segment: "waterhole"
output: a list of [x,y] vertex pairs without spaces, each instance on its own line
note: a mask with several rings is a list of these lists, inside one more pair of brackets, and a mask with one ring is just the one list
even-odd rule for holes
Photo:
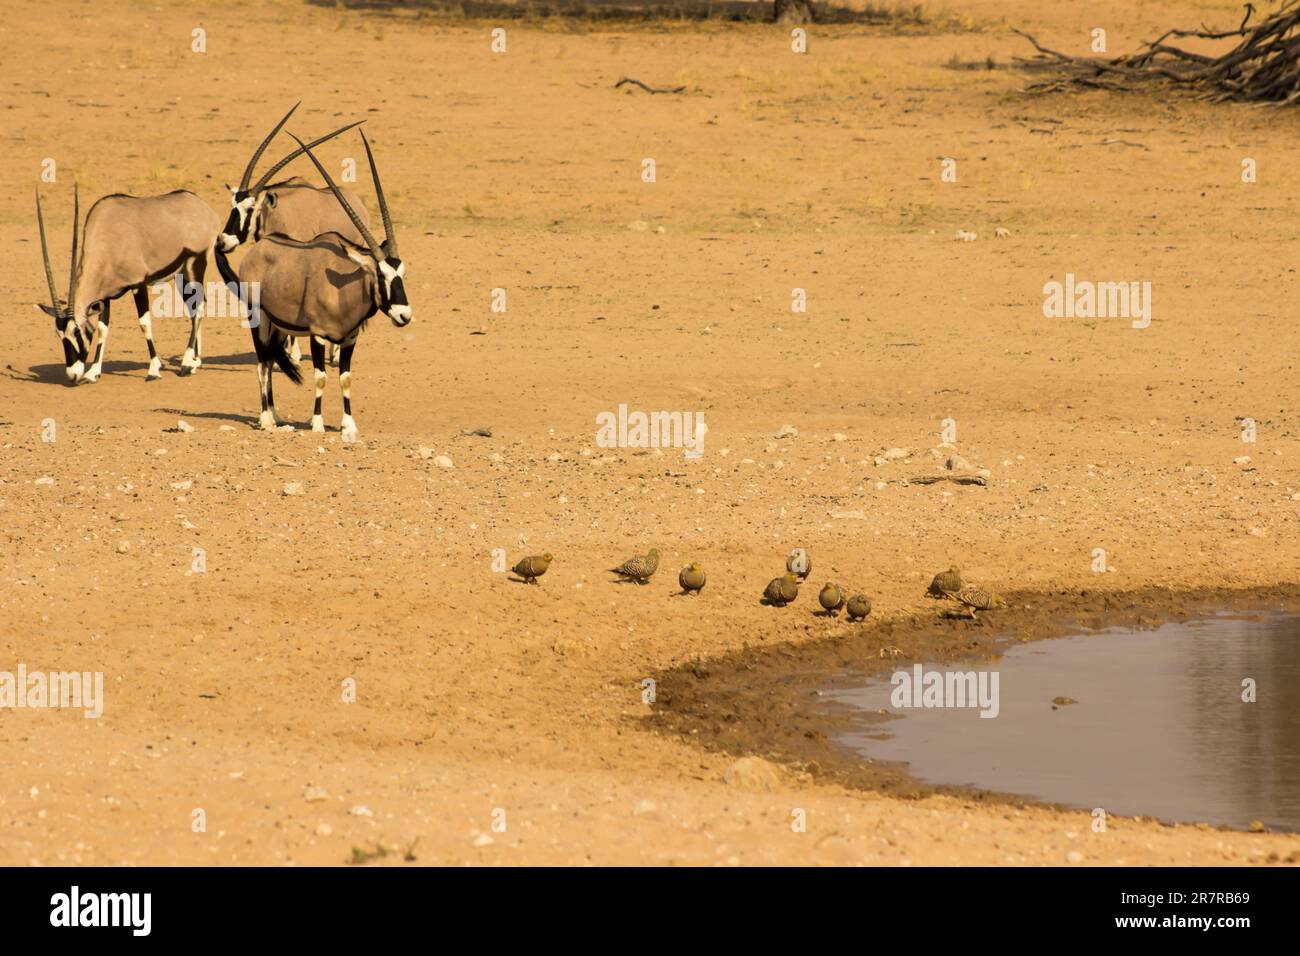
[[1272,614],[1248,618],[1225,616],[1142,631],[1108,631],[1014,645],[998,660],[975,665],[901,664],[883,678],[826,691],[824,696],[850,709],[850,720],[836,739],[869,759],[906,763],[909,774],[927,783],[968,786],[1113,814],[1244,827],[1258,820],[1271,829],[1300,831],[1300,617]]

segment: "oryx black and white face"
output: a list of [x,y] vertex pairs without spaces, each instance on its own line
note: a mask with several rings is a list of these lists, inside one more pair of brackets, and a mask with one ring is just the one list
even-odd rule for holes
[[256,198],[251,191],[241,190],[232,190],[232,207],[227,220],[217,240],[218,247],[227,254],[248,240]]
[[403,262],[395,257],[389,257],[377,261],[380,298],[380,308],[396,326],[403,327],[412,320],[412,310],[407,298],[404,286],[405,267]]
[[83,374],[88,356],[87,342],[81,328],[75,320],[70,308],[55,308],[38,302],[39,309],[54,318],[56,331],[64,354],[66,375],[70,382],[78,382]]

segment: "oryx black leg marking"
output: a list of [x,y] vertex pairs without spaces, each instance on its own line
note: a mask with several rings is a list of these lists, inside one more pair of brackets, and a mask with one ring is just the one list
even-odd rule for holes
[[355,340],[343,344],[340,350],[338,364],[340,385],[342,394],[343,414],[341,423],[344,440],[354,440],[356,436],[356,425],[351,413],[350,390],[351,374],[350,370]]
[[83,381],[92,383],[98,380],[102,371],[102,365],[108,335],[111,303],[105,299],[102,308],[96,317],[98,322],[91,339],[91,346],[88,367],[83,377]]
[[263,316],[263,321],[252,330],[253,342],[257,360],[257,371],[261,409],[259,421],[260,427],[265,430],[272,430],[277,426],[271,406],[270,381],[272,358],[269,346],[267,332],[270,324]]
[[153,380],[159,378],[161,373],[161,362],[156,350],[152,333],[151,313],[148,288],[142,285],[134,290],[133,297],[138,319],[138,323],[145,338],[149,356],[149,366],[145,380]]
[[326,345],[318,338],[313,335],[310,339],[310,348],[314,373],[314,384],[315,394],[313,414],[311,422],[311,430],[323,433],[324,429],[322,413],[322,400],[327,376],[325,364]]

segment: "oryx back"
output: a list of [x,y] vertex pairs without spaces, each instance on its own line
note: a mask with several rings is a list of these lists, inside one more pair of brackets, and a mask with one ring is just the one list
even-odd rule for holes
[[[304,242],[331,232],[337,233],[357,245],[364,245],[364,239],[328,188],[315,186],[301,177],[293,177],[287,180],[268,186],[259,199],[254,238],[278,234]],[[369,217],[360,198],[352,190],[342,189],[344,195],[365,225],[369,225]]]
[[140,197],[118,194],[103,197],[94,204],[86,218],[78,278],[76,300],[80,308],[98,300],[116,298],[128,290],[172,276],[186,259],[207,255],[222,224],[217,214],[195,194],[184,189],[158,196]]

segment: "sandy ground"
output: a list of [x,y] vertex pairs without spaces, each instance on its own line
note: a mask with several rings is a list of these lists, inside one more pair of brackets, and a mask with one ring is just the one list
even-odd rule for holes
[[[976,580],[1022,592],[1288,585],[1300,559],[1297,373],[1295,115],[1153,97],[1022,97],[1023,73],[944,69],[947,60],[1007,59],[1025,45],[998,25],[1004,14],[1055,47],[1083,52],[1095,17],[1118,50],[1167,26],[1236,18],[1236,3],[1111,4],[952,2],[943,30],[816,29],[806,56],[770,27],[668,25],[650,30],[507,23],[507,54],[491,53],[489,28],[294,4],[14,3],[0,22],[0,140],[8,171],[1,194],[0,668],[103,671],[108,695],[101,720],[58,711],[0,711],[0,864],[339,864],[381,846],[430,864],[1162,864],[1296,861],[1300,838],[1121,820],[1094,835],[1087,814],[935,796],[905,801],[789,767],[724,777],[735,758],[661,729],[642,700],[643,677],[751,645],[829,641],[850,626],[812,616],[812,595],[780,612],[756,601],[792,546],[808,547],[817,570],[870,593],[883,623],[935,612],[921,594],[932,572],[956,560]],[[207,321],[203,369],[192,379],[176,375],[187,324],[154,323],[167,374],[146,384],[144,346],[126,301],[117,303],[103,380],[69,389],[50,320],[31,307],[45,296],[31,199],[44,157],[58,160],[58,182],[43,184],[58,276],[65,274],[72,181],[85,196],[191,187],[222,212],[252,144],[299,97],[298,133],[366,116],[399,230],[416,320],[403,331],[377,316],[356,350],[353,397],[361,441],[340,442],[338,388],[326,392],[327,435],[305,432],[312,396],[277,376],[279,409],[298,431],[260,433],[248,335],[232,318]],[[596,447],[595,417],[620,405],[705,413],[705,455]],[[1152,282],[1154,321],[1043,318],[1042,285],[1065,276]],[[957,421],[957,453],[989,474],[987,487],[901,485],[896,479],[937,472],[941,421]],[[493,571],[493,550],[556,555],[541,587],[529,588]],[[654,545],[664,565],[651,587],[615,586],[603,569]],[[703,562],[711,581],[699,599],[673,597],[677,567]],[[622,75],[688,90],[668,97],[611,88]],[[346,139],[324,150],[334,164],[361,151]],[[940,182],[940,158],[957,158],[958,182]],[[1258,442],[1242,444],[1238,417],[1258,422]],[[915,449],[910,461],[875,462],[892,447]],[[1244,157],[1258,161],[1259,183],[1240,182]],[[1092,574],[1093,549],[1105,548],[1111,573]],[[807,290],[807,314],[791,314],[793,288]],[[490,312],[492,289],[506,289],[507,312]],[[189,50],[196,26],[207,30],[207,53]],[[645,157],[657,161],[657,182],[640,180]]]

